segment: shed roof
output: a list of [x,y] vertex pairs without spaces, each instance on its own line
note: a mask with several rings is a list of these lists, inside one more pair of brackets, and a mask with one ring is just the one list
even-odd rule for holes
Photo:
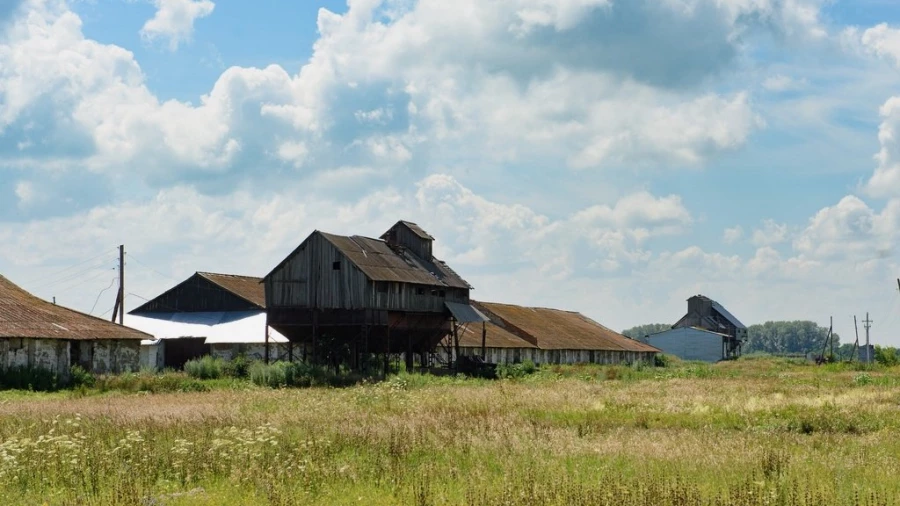
[[[485,338],[485,346],[489,348],[538,348],[535,345],[529,342],[507,330],[491,322],[485,324],[486,333]],[[471,347],[480,348],[482,343],[482,324],[478,323],[472,323],[460,327],[459,338],[461,347]]]
[[544,349],[593,350],[616,351],[659,352],[657,348],[626,337],[579,313],[548,308],[518,306],[514,305],[472,301],[474,305],[488,315],[492,322],[523,339],[535,342],[537,348]]
[[376,281],[401,282],[437,286],[471,289],[472,287],[445,263],[437,259],[430,262],[419,257],[405,248],[391,246],[383,240],[359,236],[343,236],[318,232],[331,243],[370,279]]
[[262,278],[257,277],[227,274],[204,272],[197,272],[197,274],[237,296],[264,309],[266,306],[264,285],[261,284]]
[[398,224],[403,224],[419,237],[423,239],[430,240],[434,240],[434,238],[418,225],[415,223],[403,220],[399,220]]
[[54,304],[34,296],[0,275],[0,338],[25,338],[79,340],[133,339],[140,340],[150,338],[149,334],[99,318]]
[[[256,311],[208,312],[198,312],[184,313],[180,312],[154,313],[143,315],[126,315],[126,322],[149,333],[156,339],[174,339],[188,337],[204,337],[206,344],[258,344],[265,343],[266,335],[266,316],[263,310]],[[288,340],[275,329],[269,327],[269,341],[273,343],[284,343]]]

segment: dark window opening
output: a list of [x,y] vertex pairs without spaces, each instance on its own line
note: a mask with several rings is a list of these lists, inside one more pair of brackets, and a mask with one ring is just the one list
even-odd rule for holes
[[445,297],[446,295],[445,291],[444,290],[440,290],[438,293],[439,296],[441,297]]
[[380,282],[376,284],[376,291],[379,293],[388,293],[389,291],[389,283]]
[[418,295],[424,295],[424,288],[420,288],[422,287],[416,289],[417,296]]
[[332,265],[333,270],[340,270],[341,268],[341,262],[339,261],[335,261]]

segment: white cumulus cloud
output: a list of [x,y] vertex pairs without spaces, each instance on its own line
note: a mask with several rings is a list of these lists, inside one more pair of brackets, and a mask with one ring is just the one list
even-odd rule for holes
[[153,0],[157,10],[154,16],[144,24],[140,31],[141,36],[148,40],[163,39],[167,40],[169,48],[174,51],[180,44],[190,40],[194,29],[195,20],[211,15],[216,5],[210,0]]

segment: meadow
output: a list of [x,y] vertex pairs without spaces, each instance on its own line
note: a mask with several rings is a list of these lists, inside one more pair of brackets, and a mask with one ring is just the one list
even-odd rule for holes
[[711,365],[680,362],[666,367],[549,366],[514,379],[493,380],[404,374],[347,387],[269,388],[244,380],[193,380],[191,391],[158,393],[94,387],[48,393],[0,391],[0,496],[5,504],[104,505],[239,505],[247,504],[488,505],[900,505],[900,368],[856,368],[842,364],[816,365],[766,357]]

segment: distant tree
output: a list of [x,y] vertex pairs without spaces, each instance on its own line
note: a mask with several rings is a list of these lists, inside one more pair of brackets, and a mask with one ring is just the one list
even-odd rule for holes
[[656,323],[652,324],[648,324],[636,326],[625,330],[621,333],[625,336],[634,339],[640,339],[647,335],[664,331],[671,328],[671,324]]
[[[828,334],[828,329],[820,326],[811,321],[770,321],[763,324],[759,324],[748,327],[748,337],[742,348],[744,353],[762,352],[767,353],[822,353]],[[838,334],[833,335],[836,354],[840,345]],[[830,350],[829,344],[829,350],[825,350],[827,354]]]

